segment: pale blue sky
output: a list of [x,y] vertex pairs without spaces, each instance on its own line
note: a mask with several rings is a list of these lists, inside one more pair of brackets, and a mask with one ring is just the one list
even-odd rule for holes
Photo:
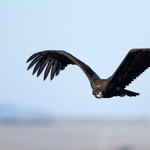
[[102,78],[106,78],[112,75],[112,74],[130,49],[135,48],[150,48],[150,1],[127,0],[126,1],[112,0],[113,1],[105,0],[39,0],[0,0],[0,66],[1,72],[0,85],[0,104],[5,103],[10,103],[16,105],[21,108],[35,108],[52,113],[52,115],[57,116],[95,117],[150,117],[150,100],[149,96],[150,90],[150,70],[146,71],[143,75],[126,88],[142,94],[139,97],[133,98],[126,97],[122,98],[114,97],[116,98],[98,100],[92,95],[92,91],[88,80],[82,71],[78,67],[70,65],[63,71],[50,83],[49,79],[43,82],[43,73],[38,79],[36,76],[32,76],[32,70],[26,71],[28,64],[25,63],[29,56],[36,52],[49,49],[57,49],[66,50],[86,63]]

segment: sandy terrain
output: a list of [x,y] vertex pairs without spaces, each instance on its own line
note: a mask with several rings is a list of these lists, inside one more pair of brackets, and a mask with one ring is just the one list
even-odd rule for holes
[[13,125],[7,124],[0,124],[0,150],[150,150],[150,121],[147,120],[143,121],[120,121],[84,120],[56,120],[51,124],[47,124],[43,125],[41,124],[35,125],[11,124]]

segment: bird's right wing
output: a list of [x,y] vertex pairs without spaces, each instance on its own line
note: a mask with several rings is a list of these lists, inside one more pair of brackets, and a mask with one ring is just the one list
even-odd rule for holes
[[31,68],[31,67],[35,65],[34,70],[33,68],[33,73],[34,75],[37,71],[37,77],[39,76],[45,67],[46,67],[44,74],[44,80],[46,79],[49,73],[50,71],[51,73],[50,79],[52,80],[56,74],[56,77],[59,74],[60,70],[64,70],[66,66],[70,64],[74,65],[74,64],[79,66],[86,75],[91,83],[93,79],[100,79],[96,73],[88,66],[84,63],[78,59],[76,58],[72,55],[64,51],[52,50],[45,50],[47,51],[43,51],[33,54],[27,61],[27,63],[31,61],[31,62],[28,67],[27,70]]

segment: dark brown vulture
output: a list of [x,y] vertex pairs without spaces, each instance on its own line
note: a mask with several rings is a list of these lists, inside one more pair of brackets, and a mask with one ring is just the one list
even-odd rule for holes
[[31,56],[27,61],[27,63],[31,61],[31,62],[28,67],[27,70],[31,68],[31,67],[35,65],[34,70],[33,68],[33,73],[34,75],[37,71],[37,77],[40,75],[44,68],[45,68],[44,76],[44,80],[46,79],[49,73],[50,73],[50,79],[51,81],[54,77],[54,76],[59,74],[60,70],[64,70],[66,66],[70,64],[74,65],[78,65],[86,75],[90,82],[93,91],[93,95],[97,98],[109,98],[114,96],[118,96],[122,97],[126,95],[131,97],[132,96],[136,96],[140,94],[135,92],[134,92],[124,89],[128,85],[137,77],[143,72],[150,66],[150,49],[133,49],[128,52],[128,53],[114,73],[113,75],[106,79],[100,79],[100,77],[87,65],[72,55],[64,51],[58,50],[48,50],[36,53]]

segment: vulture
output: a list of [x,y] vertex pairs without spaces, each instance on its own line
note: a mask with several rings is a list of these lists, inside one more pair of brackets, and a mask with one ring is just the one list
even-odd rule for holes
[[97,98],[110,98],[116,96],[125,97],[123,96],[128,96],[133,97],[138,95],[140,94],[126,89],[125,89],[127,85],[128,85],[142,73],[150,66],[150,49],[146,48],[142,49],[131,49],[127,54],[119,66],[116,70],[109,78],[105,79],[101,79],[90,67],[80,60],[69,53],[65,51],[61,50],[47,50],[39,52],[38,52],[34,54],[28,58],[27,63],[30,62],[30,63],[27,69],[28,71],[33,65],[34,67],[33,72],[33,76],[37,71],[37,77],[38,77],[44,69],[44,76],[43,80],[45,80],[50,72],[50,80],[51,80],[56,76],[59,74],[60,70],[64,70],[69,64],[74,65],[78,65],[76,66],[80,67],[87,77],[90,83],[92,90],[93,95]]

